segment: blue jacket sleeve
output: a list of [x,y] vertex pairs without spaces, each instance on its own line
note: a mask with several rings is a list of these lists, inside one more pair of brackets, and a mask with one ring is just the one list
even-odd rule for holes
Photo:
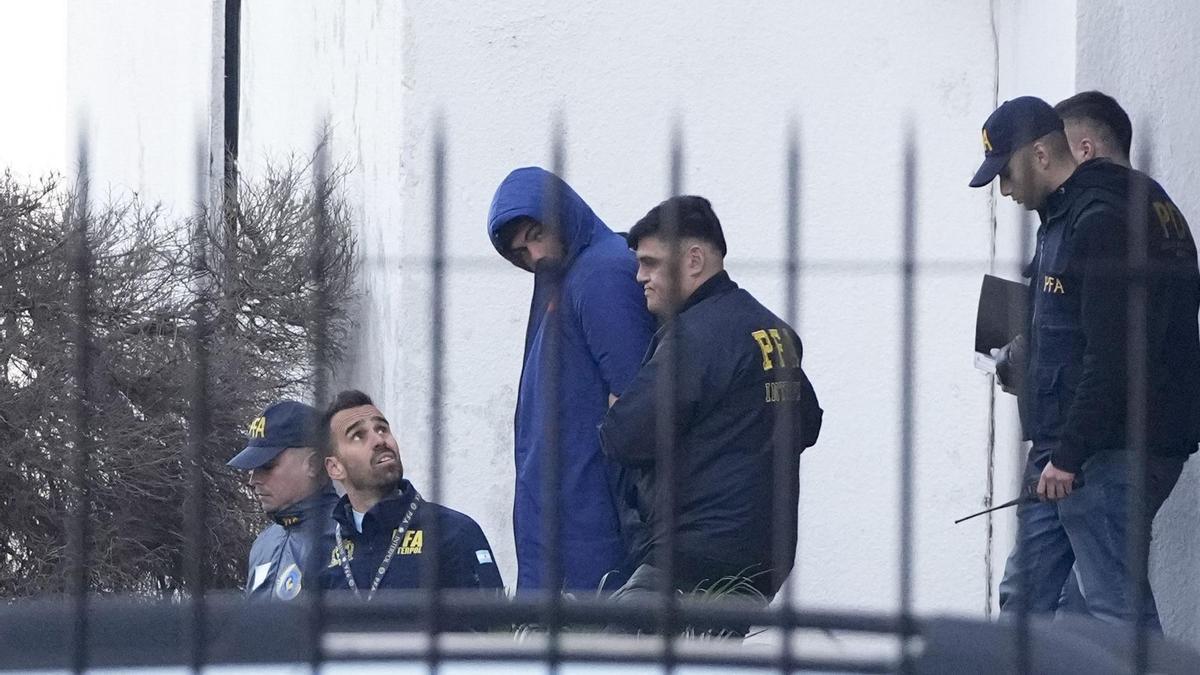
[[573,308],[581,323],[585,341],[611,394],[620,396],[637,374],[654,330],[654,320],[646,308],[644,294],[634,275],[628,269],[613,266],[598,269],[587,276],[572,290],[571,297]]

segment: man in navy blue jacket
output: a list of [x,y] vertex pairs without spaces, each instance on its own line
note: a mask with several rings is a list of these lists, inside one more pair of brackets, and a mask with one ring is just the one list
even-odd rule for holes
[[518,562],[517,592],[550,588],[548,538],[543,526],[546,493],[542,476],[549,453],[559,452],[560,561],[563,590],[595,591],[608,573],[626,567],[627,551],[635,547],[640,530],[637,522],[620,523],[616,502],[624,484],[616,465],[608,463],[600,451],[597,427],[611,402],[619,397],[637,372],[655,326],[636,278],[636,263],[623,238],[609,229],[575,191],[555,175],[537,167],[514,170],[498,187],[489,210],[488,236],[498,252],[515,265],[535,275],[515,417],[515,476],[514,531]]
[[[614,598],[631,598],[669,583],[685,593],[743,582],[768,599],[773,597],[793,567],[797,542],[798,466],[800,452],[816,443],[824,414],[802,365],[803,347],[797,332],[734,282],[723,268],[727,248],[721,225],[708,200],[697,196],[676,196],[655,207],[629,231],[629,245],[635,250],[648,309],[664,320],[643,366],[623,397],[610,408],[600,429],[603,451],[635,475],[637,509],[649,533],[637,556],[638,568]],[[673,491],[666,481],[673,474]]]
[[327,566],[320,576],[323,589],[348,590],[367,601],[378,591],[421,588],[423,569],[431,547],[437,549],[436,585],[443,589],[483,590],[500,594],[503,583],[490,546],[478,524],[468,516],[424,499],[404,476],[398,445],[384,416],[365,393],[351,390],[341,392],[323,415],[318,431],[325,456],[325,467],[330,477],[341,482],[346,491],[333,510],[334,531],[324,542]]

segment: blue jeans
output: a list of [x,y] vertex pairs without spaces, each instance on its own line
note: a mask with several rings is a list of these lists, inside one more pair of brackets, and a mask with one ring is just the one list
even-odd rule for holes
[[[1129,511],[1134,495],[1132,468],[1135,453],[1118,449],[1096,453],[1085,462],[1080,471],[1085,484],[1060,502],[1037,502],[1018,506],[1018,542],[1007,562],[999,590],[1001,615],[1018,613],[1022,606],[1030,613],[1052,613],[1060,610],[1060,601],[1072,566],[1086,613],[1105,621],[1134,623],[1141,613],[1146,627],[1162,632],[1147,574],[1134,581],[1129,563]],[[1148,535],[1154,517],[1179,478],[1186,457],[1150,457],[1147,466],[1144,526]],[[1036,482],[1042,469],[1032,461],[1026,462],[1025,483]],[[1134,607],[1135,583],[1142,584],[1144,602],[1140,610]],[[1145,571],[1149,548],[1143,551],[1142,567]]]

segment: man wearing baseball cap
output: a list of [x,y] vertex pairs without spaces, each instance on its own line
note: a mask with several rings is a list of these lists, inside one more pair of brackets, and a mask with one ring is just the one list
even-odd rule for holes
[[[1147,573],[1148,545],[1131,557],[1131,512],[1140,499],[1144,516],[1138,526],[1148,536],[1153,517],[1178,480],[1184,462],[1200,440],[1200,276],[1195,245],[1184,217],[1160,186],[1144,174],[1100,157],[1077,164],[1058,114],[1045,101],[1029,96],[1006,101],[986,120],[981,133],[985,159],[969,185],[981,188],[999,176],[1000,193],[1040,216],[1035,255],[1025,274],[1030,277],[1025,374],[1019,398],[1025,435],[1031,442],[1025,479],[1036,484],[1040,501],[1018,507],[1019,535],[1000,586],[1001,612],[1055,612],[1065,580],[1073,564],[1088,613],[1103,620],[1141,624],[1161,631]],[[1139,457],[1145,457],[1146,490],[1139,491],[1134,477]],[[1143,412],[1135,418],[1126,414],[1132,408]]]
[[321,565],[321,557],[314,549],[323,536],[331,536],[333,525],[332,512],[338,496],[331,486],[316,448],[315,433],[319,415],[312,406],[285,399],[270,406],[249,424],[247,447],[228,462],[229,466],[249,472],[249,485],[265,511],[274,522],[259,534],[250,551],[246,592],[248,597],[290,600],[298,596],[306,583],[314,587]]

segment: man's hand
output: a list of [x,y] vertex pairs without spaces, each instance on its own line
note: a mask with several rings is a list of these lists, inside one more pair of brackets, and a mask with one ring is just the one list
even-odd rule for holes
[[1025,341],[1023,335],[1019,335],[1003,347],[990,349],[990,354],[995,362],[997,380],[1004,392],[1015,395],[1019,395],[1026,361],[1026,354]]
[[1042,501],[1057,501],[1071,495],[1075,474],[1058,469],[1051,462],[1047,462],[1037,484],[1037,494]]

